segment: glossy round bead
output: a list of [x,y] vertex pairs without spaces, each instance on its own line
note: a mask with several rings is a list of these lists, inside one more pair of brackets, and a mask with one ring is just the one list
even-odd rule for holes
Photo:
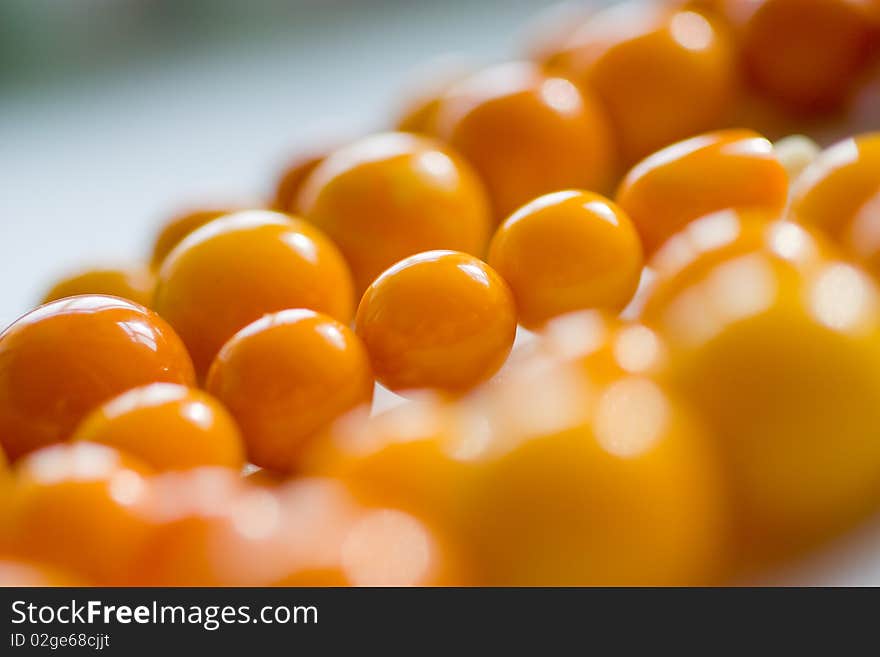
[[141,545],[151,530],[134,509],[149,493],[148,468],[111,448],[83,443],[47,447],[27,456],[16,465],[8,518],[2,530],[6,535],[11,554],[38,560],[83,576],[99,584],[125,584]]
[[657,150],[682,139],[725,125],[737,86],[736,64],[733,47],[726,30],[707,14],[664,7],[660,3],[626,2],[598,11],[570,36],[560,49],[545,59],[547,68],[569,77],[585,89],[591,90],[602,103],[614,128],[624,164],[629,165]]
[[274,470],[289,472],[296,468],[299,457],[307,442],[342,413],[372,398],[373,380],[368,356],[358,337],[347,327],[327,316],[307,310],[288,310],[268,315],[239,331],[221,350],[211,368],[207,381],[207,389],[226,405],[241,426],[250,462]]
[[543,74],[535,64],[511,63],[483,70],[454,85],[445,96],[437,120],[437,133],[472,163],[487,185],[496,220],[500,221],[522,205],[538,196],[563,189],[580,188],[604,192],[614,177],[615,159],[608,125],[602,109],[567,80]]
[[353,302],[350,275],[341,254],[328,239],[312,226],[282,214],[268,211],[249,211],[226,216],[194,232],[173,251],[160,271],[154,307],[176,329],[189,349],[199,375],[203,376],[222,345],[240,329],[267,313],[295,307],[312,308],[346,322],[351,318]]
[[580,191],[563,191],[542,196],[519,209],[499,227],[490,245],[488,263],[509,283],[515,299],[520,324],[528,328],[536,327],[553,317],[573,310],[600,308],[618,311],[624,308],[636,291],[642,268],[642,250],[638,234],[629,218],[616,204],[595,193]]
[[155,284],[155,276],[145,268],[132,267],[124,269],[86,269],[57,281],[44,296],[41,303],[46,304],[63,298],[80,295],[94,294],[114,296],[130,300],[144,306],[151,305]]
[[43,446],[68,439],[84,416],[103,402],[128,389],[153,382],[194,384],[193,365],[180,338],[158,315],[130,301],[108,296],[81,296],[60,300],[43,306],[22,317],[0,334],[0,441],[11,459]]
[[296,214],[300,213],[298,198],[304,183],[311,174],[324,160],[331,151],[327,150],[315,151],[301,156],[292,161],[283,172],[276,185],[274,197],[270,205],[272,209],[281,212]]
[[698,275],[661,280],[654,292],[658,301],[646,305],[645,321],[657,327],[671,348],[665,378],[688,398],[707,422],[727,463],[735,499],[738,551],[745,567],[764,566],[767,561],[789,556],[830,537],[877,509],[880,504],[880,444],[876,439],[876,427],[880,419],[880,308],[877,291],[867,276],[852,265],[822,257],[798,262],[787,257],[787,248],[781,253],[757,249],[707,266]]
[[807,225],[813,226],[838,239],[853,221],[855,215],[872,196],[880,191],[880,131],[851,137],[835,144],[824,151],[801,173],[792,186],[791,215],[795,220]]
[[361,292],[385,269],[401,259],[419,252],[439,248],[454,249],[477,255],[483,254],[489,234],[489,220],[487,203],[482,185],[468,164],[444,146],[432,140],[405,133],[386,133],[365,138],[333,153],[314,172],[305,183],[300,196],[300,206],[309,220],[327,233],[339,247],[352,269],[356,289]]
[[478,259],[463,253],[444,251],[431,251],[407,258],[384,272],[368,289],[361,300],[356,317],[356,331],[367,347],[377,380],[394,391],[427,387],[453,392],[461,392],[488,378],[500,368],[510,351],[516,331],[516,311],[510,288],[495,271]]
[[529,368],[495,391],[485,423],[474,423],[468,449],[461,457],[477,470],[463,504],[470,545],[488,585],[678,585],[710,583],[723,577],[726,557],[728,511],[720,468],[706,435],[685,407],[656,382],[642,375],[617,377],[603,384],[588,380],[577,366],[550,362],[540,369]]
[[811,112],[834,108],[844,100],[859,71],[863,68],[876,41],[876,26],[872,26],[864,6],[848,0],[717,0],[716,4],[726,19],[732,24],[750,82],[768,97],[786,104],[796,111]]
[[788,180],[786,171],[775,155],[771,143],[756,133],[748,130],[729,130],[704,134],[670,146],[648,157],[630,170],[617,190],[616,201],[633,221],[641,237],[646,254],[651,254],[668,238],[696,218],[724,209],[752,210],[778,214],[785,208],[788,194]]
[[236,211],[230,208],[209,208],[185,213],[172,218],[161,229],[154,242],[151,257],[151,266],[154,271],[158,270],[170,252],[188,235],[213,220]]
[[176,384],[158,383],[130,390],[107,402],[87,416],[74,433],[73,440],[104,444],[121,450],[136,457],[157,471],[183,469],[201,466],[222,466],[240,470],[244,463],[244,448],[238,428],[232,418],[219,402],[204,392]]

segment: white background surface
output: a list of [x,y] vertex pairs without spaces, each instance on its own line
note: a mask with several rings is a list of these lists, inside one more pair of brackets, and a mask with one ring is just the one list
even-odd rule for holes
[[[89,75],[88,71],[50,83],[10,85],[0,89],[0,321],[4,326],[32,307],[57,275],[83,265],[132,261],[146,255],[155,226],[178,209],[200,204],[246,203],[267,196],[279,169],[299,148],[386,127],[411,70],[431,57],[452,51],[468,53],[477,63],[514,56],[525,20],[549,1],[529,0],[441,2],[432,3],[338,3],[309,11],[308,21],[294,19],[265,34],[175,49],[173,55],[155,51],[109,73]],[[880,585],[880,527],[870,527],[845,539],[838,548],[766,581],[786,583]]]

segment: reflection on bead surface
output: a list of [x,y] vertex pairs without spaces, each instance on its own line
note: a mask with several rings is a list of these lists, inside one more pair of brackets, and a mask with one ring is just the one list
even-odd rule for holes
[[194,232],[173,251],[161,268],[154,307],[177,330],[189,349],[199,375],[203,377],[220,347],[237,331],[266,313],[298,307],[315,309],[343,321],[350,320],[353,305],[350,275],[340,253],[328,239],[312,226],[282,214],[268,211],[249,211],[226,216]]
[[570,311],[588,308],[601,308],[618,311],[628,303],[637,288],[642,268],[642,251],[638,235],[630,220],[617,205],[601,196],[590,192],[566,191],[544,195],[520,208],[500,226],[491,243],[488,261],[511,287],[516,302],[519,322],[529,328],[539,326],[550,318]]
[[481,255],[488,239],[489,223],[487,203],[482,185],[468,164],[453,152],[434,140],[403,133],[385,133],[360,140],[331,154],[314,172],[305,183],[300,196],[300,206],[309,220],[326,232],[340,248],[352,270],[356,288],[360,293],[385,269],[405,257],[427,250],[441,248]]
[[156,314],[132,302],[120,298],[94,295],[67,298],[43,306],[22,317],[0,335],[0,440],[9,457],[14,459],[29,451],[51,443],[67,440],[80,420],[99,404],[128,389],[153,382],[194,384],[193,367],[184,345],[172,329]]
[[158,383],[130,390],[104,404],[89,415],[79,426],[73,436],[74,440],[105,444],[131,454],[158,471],[213,465],[240,469],[244,464],[244,449],[237,426],[224,408],[208,394],[182,385]]
[[307,310],[288,310],[266,316],[242,329],[223,347],[211,368],[206,387],[228,407],[242,429],[250,461],[259,466],[286,472],[294,470],[306,443],[342,413],[372,399],[373,381],[368,357],[359,339],[349,328],[327,316]]
[[554,52],[549,53],[544,60],[550,70],[557,71],[595,93],[607,111],[620,147],[623,161],[628,165],[671,143],[724,125],[738,83],[732,44],[724,28],[707,15],[692,11],[678,11],[644,2],[625,2],[600,11],[588,19]]
[[756,133],[748,130],[729,130],[704,134],[672,145],[646,158],[629,171],[617,192],[616,200],[633,221],[642,239],[646,253],[650,254],[672,235],[694,219],[719,210],[730,209],[764,211],[771,214],[779,214],[787,203],[788,181],[785,169],[775,157],[771,143]]
[[497,66],[477,73],[453,86],[445,96],[437,120],[437,133],[472,163],[487,185],[496,220],[500,221],[523,204],[541,195],[563,189],[580,188],[604,192],[611,182],[615,166],[610,134],[606,119],[600,106],[565,79],[544,75],[537,66],[524,63],[514,63]]
[[45,295],[41,303],[45,304],[67,297],[90,294],[106,295],[124,298],[144,306],[151,305],[155,284],[155,276],[145,268],[132,267],[125,269],[93,269],[85,270],[59,280]]
[[477,258],[462,253],[446,251],[431,251],[407,258],[384,272],[366,291],[357,312],[356,330],[367,348],[377,379],[393,391],[425,387],[460,392],[488,378],[500,368],[510,351],[516,331],[516,313],[512,295],[507,285],[497,273]]

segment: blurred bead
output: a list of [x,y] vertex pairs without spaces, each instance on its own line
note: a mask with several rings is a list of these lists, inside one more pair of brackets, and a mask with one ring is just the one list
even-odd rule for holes
[[183,469],[212,465],[240,469],[244,463],[244,448],[239,431],[232,418],[219,402],[204,392],[176,384],[156,383],[130,390],[105,403],[88,415],[73,434],[73,440],[104,444],[121,450],[136,457],[157,471]]
[[14,468],[15,479],[10,495],[8,518],[1,529],[11,554],[44,562],[92,580],[101,585],[125,585],[142,543],[149,533],[149,527],[133,509],[149,494],[148,469],[133,459],[105,446],[79,443],[47,447],[23,458]]
[[789,180],[795,180],[807,166],[811,164],[821,153],[821,147],[809,137],[802,135],[789,135],[775,142],[774,149],[780,162],[786,170]]
[[277,183],[274,197],[270,205],[271,209],[281,212],[293,214],[300,214],[300,208],[298,202],[298,198],[304,183],[311,174],[326,158],[331,151],[329,148],[325,150],[316,151],[303,155],[293,160],[283,172]]
[[461,392],[488,378],[500,368],[510,351],[516,333],[516,312],[510,288],[495,271],[478,259],[463,253],[447,251],[429,251],[403,260],[386,271],[368,288],[361,301],[356,318],[356,332],[366,346],[377,380],[392,390],[431,388],[452,392]]
[[670,146],[650,156],[633,167],[623,180],[616,196],[617,202],[633,221],[642,239],[646,254],[650,255],[667,239],[696,218],[724,209],[752,210],[779,214],[786,206],[788,194],[788,179],[785,169],[776,157],[771,143],[756,133],[748,130],[728,130],[704,134]]
[[527,328],[538,327],[552,317],[574,310],[600,308],[618,311],[626,306],[637,288],[642,268],[642,251],[639,237],[630,219],[616,204],[597,194],[579,191],[563,191],[542,196],[520,208],[499,227],[490,245],[488,262],[509,284],[515,298],[519,322]]
[[707,422],[724,454],[735,498],[738,550],[742,567],[760,567],[808,548],[848,527],[876,509],[880,501],[880,444],[876,439],[876,427],[880,421],[880,312],[876,288],[865,274],[849,264],[827,258],[792,259],[788,250],[758,249],[703,266],[693,273],[660,280],[645,310],[645,321],[657,328],[671,348],[666,378],[691,402]]
[[495,392],[496,399],[490,406],[488,439],[470,453],[470,463],[478,471],[464,503],[471,547],[489,585],[683,585],[716,582],[724,575],[727,513],[723,483],[709,442],[686,410],[658,384],[643,376],[619,377],[603,385],[591,385],[574,364],[561,366],[557,363],[528,371],[528,376]]
[[852,222],[855,215],[869,198],[880,191],[880,131],[854,136],[833,145],[821,153],[801,174],[792,184],[791,215],[797,221],[820,229],[836,240]]
[[759,91],[797,111],[809,113],[834,109],[844,101],[858,73],[865,65],[871,51],[877,44],[876,26],[872,26],[864,7],[850,0],[716,0],[717,7],[733,28],[749,80]]
[[42,299],[42,304],[77,295],[94,294],[114,296],[130,300],[143,306],[149,307],[152,301],[155,284],[155,276],[145,268],[134,267],[126,269],[87,269],[57,281]]
[[229,215],[198,230],[185,239],[166,261],[160,271],[154,307],[176,329],[189,349],[199,375],[203,377],[221,346],[239,330],[265,314],[289,308],[309,308],[323,312],[342,321],[351,319],[353,302],[350,275],[341,254],[322,233],[304,222],[271,211],[249,211]]
[[373,379],[366,351],[357,336],[346,326],[327,316],[307,310],[288,310],[264,316],[237,333],[222,347],[210,370],[205,387],[228,407],[242,429],[250,461],[256,465],[284,472],[294,472],[305,444],[343,412],[372,399]]
[[189,212],[174,217],[163,226],[156,238],[153,246],[151,258],[151,267],[154,271],[158,270],[171,251],[186,237],[197,229],[213,220],[236,211],[230,208],[222,209],[211,208]]
[[437,133],[473,164],[487,186],[497,222],[537,196],[563,189],[580,188],[602,192],[607,190],[615,173],[615,158],[608,125],[602,109],[567,80],[546,75],[535,65],[526,63],[510,63],[483,70],[454,85],[443,98],[437,121]]
[[128,389],[153,382],[165,382],[192,385],[194,381],[193,365],[179,337],[157,314],[129,301],[114,297],[93,295],[67,298],[45,305],[23,316],[0,334],[0,441],[11,459],[48,444],[69,439],[77,424],[93,409],[110,398]]
[[876,277],[880,277],[880,186],[877,193],[868,199],[858,210],[849,224],[844,231],[841,240],[841,244],[848,254],[851,255]]
[[602,103],[614,128],[624,164],[629,165],[669,144],[705,131],[722,127],[728,123],[729,109],[736,95],[738,83],[734,51],[726,30],[707,14],[636,1],[618,4],[600,11],[585,21],[563,45],[543,59],[547,68],[568,77],[585,89],[591,90]]
[[405,257],[430,249],[445,248],[481,255],[488,239],[489,223],[487,203],[482,185],[468,164],[441,144],[429,139],[402,133],[385,133],[360,140],[331,154],[314,172],[305,183],[300,196],[300,206],[309,220],[323,230],[339,247],[352,269],[356,290],[360,293],[384,270]]
[[136,586],[267,586],[285,573],[287,558],[282,523],[282,507],[276,496],[268,490],[246,485],[237,472],[224,468],[199,468],[192,470],[168,473],[152,478],[153,495],[138,507],[138,513],[153,528],[141,551],[133,576]]

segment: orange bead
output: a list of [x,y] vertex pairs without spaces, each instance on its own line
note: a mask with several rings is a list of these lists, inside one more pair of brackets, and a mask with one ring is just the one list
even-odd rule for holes
[[73,440],[104,444],[131,454],[158,471],[214,465],[240,470],[244,464],[244,448],[238,428],[229,414],[216,400],[206,393],[177,384],[157,383],[130,390],[107,402],[87,416],[74,433]]
[[788,223],[788,237],[772,240],[769,247],[753,249],[718,261],[703,257],[671,278],[660,279],[645,309],[644,319],[666,339],[670,351],[664,379],[681,391],[705,420],[725,460],[735,504],[736,535],[740,565],[751,570],[802,551],[828,539],[880,508],[880,445],[875,437],[880,411],[880,294],[867,276],[855,267],[816,253],[817,249]]
[[446,251],[431,251],[407,258],[387,270],[368,288],[361,301],[356,318],[356,331],[366,345],[377,379],[392,390],[428,387],[453,392],[461,392],[490,377],[501,367],[511,348],[516,330],[516,311],[510,288],[496,272],[477,258],[461,253]]
[[160,271],[154,307],[176,329],[189,349],[199,375],[204,377],[212,360],[224,343],[240,329],[267,313],[296,307],[313,308],[345,322],[351,318],[353,302],[350,275],[340,253],[328,239],[312,226],[282,214],[268,211],[249,211],[226,216],[193,233],[172,252]]
[[0,558],[0,588],[11,587],[63,587],[82,586],[85,584],[75,577],[59,571],[53,568],[23,560],[16,560]]
[[150,532],[149,524],[139,517],[134,508],[149,494],[148,468],[113,449],[99,445],[77,443],[48,447],[27,456],[16,465],[14,486],[10,494],[8,518],[3,529],[11,554],[38,560],[83,576],[103,585],[125,584],[141,545]]
[[793,219],[806,225],[814,226],[836,239],[851,225],[857,212],[872,196],[880,191],[880,131],[854,136],[837,143],[825,150],[809,165],[801,173],[792,186],[791,213]]
[[206,388],[227,406],[242,428],[249,459],[254,464],[274,470],[289,472],[295,469],[300,455],[308,441],[342,413],[372,398],[373,382],[368,356],[358,338],[349,328],[327,316],[299,308],[268,315],[239,331],[221,350],[211,368]]
[[574,310],[590,308],[601,308],[618,311],[624,308],[636,291],[642,268],[642,250],[638,234],[629,218],[616,204],[594,193],[579,191],[562,191],[542,196],[519,209],[499,227],[490,245],[488,263],[509,283],[515,299],[520,323],[529,328],[539,326],[552,317]]
[[865,64],[876,41],[876,26],[872,26],[864,5],[850,0],[717,0],[716,4],[734,29],[749,80],[762,93],[799,111],[812,112],[835,108],[845,99],[856,77]]
[[880,277],[880,188],[877,193],[865,202],[856,213],[851,222],[844,232],[841,241],[844,248],[851,254],[870,272],[876,277]]
[[0,334],[0,440],[11,460],[42,446],[68,439],[79,422],[95,407],[125,390],[152,382],[194,384],[193,367],[184,345],[172,329],[156,314],[132,302],[119,298],[95,295],[68,298],[45,305],[22,317]]
[[271,209],[281,212],[296,214],[300,213],[298,198],[304,183],[311,174],[326,158],[330,151],[324,150],[303,155],[291,162],[283,172],[277,183],[274,197],[270,205]]
[[487,69],[470,76],[452,87],[444,98],[437,120],[437,133],[472,163],[487,185],[496,221],[501,220],[522,205],[540,195],[562,189],[581,188],[605,192],[614,177],[615,159],[608,125],[603,112],[590,97],[583,94],[570,82],[561,78],[544,75],[537,66],[525,63],[512,63]]
[[212,209],[195,210],[173,218],[164,225],[155,240],[152,251],[151,260],[151,266],[154,271],[158,270],[170,252],[188,235],[211,221],[227,214],[236,212],[232,209]]
[[544,60],[548,69],[569,77],[583,88],[591,90],[604,106],[615,132],[624,164],[629,165],[657,150],[686,137],[725,126],[737,86],[736,62],[733,48],[725,29],[707,15],[691,10],[680,11],[655,3],[625,2],[596,13],[569,37],[564,46]]
[[88,269],[64,278],[56,282],[43,298],[42,304],[73,296],[89,294],[109,295],[127,299],[144,306],[151,305],[155,284],[155,276],[145,268],[128,268],[126,269]]
[[488,239],[489,221],[486,197],[481,183],[468,165],[452,152],[433,140],[402,133],[386,133],[365,138],[333,153],[317,168],[304,185],[300,198],[300,206],[309,220],[327,233],[339,247],[352,269],[356,289],[361,292],[385,269],[403,258],[429,249],[446,248],[482,255]]
[[616,196],[617,202],[633,221],[641,237],[646,254],[651,254],[667,239],[696,218],[724,209],[752,210],[778,214],[785,208],[788,194],[788,179],[786,171],[775,155],[771,143],[756,133],[748,130],[731,130],[704,134],[670,146],[650,156],[633,167],[621,183]]
[[690,585],[716,582],[725,574],[728,513],[724,483],[716,456],[700,425],[675,396],[649,378],[640,375],[619,377],[603,385],[591,385],[575,367],[553,365],[497,392],[485,424],[480,426],[465,459],[478,471],[464,501],[469,540],[484,583],[491,585],[537,586],[624,585]]

